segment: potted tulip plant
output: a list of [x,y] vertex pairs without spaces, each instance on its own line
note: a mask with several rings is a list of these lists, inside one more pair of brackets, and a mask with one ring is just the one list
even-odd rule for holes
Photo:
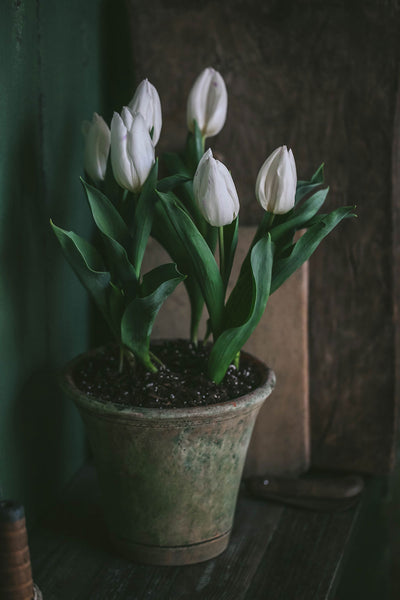
[[[205,140],[217,134],[224,125],[227,111],[227,91],[221,74],[209,67],[198,76],[190,92],[187,105],[188,136],[183,153],[165,153],[161,158],[166,176],[159,177],[155,150],[162,124],[160,99],[156,90],[146,79],[139,85],[130,104],[112,118],[110,129],[99,115],[84,124],[86,180],[82,182],[97,231],[95,244],[51,223],[63,252],[108,324],[115,343],[74,359],[63,372],[63,386],[76,402],[86,425],[98,472],[108,526],[114,546],[126,556],[142,562],[162,564],[194,563],[216,556],[227,547],[247,447],[258,410],[275,385],[274,373],[241,349],[263,315],[269,296],[310,256],[324,237],[343,219],[353,215],[353,207],[340,207],[329,214],[319,213],[329,189],[323,187],[323,168],[319,168],[310,181],[298,181],[293,153],[284,146],[275,150],[262,165],[255,186],[256,198],[265,211],[230,295],[227,291],[238,237],[239,198],[230,172],[205,146]],[[182,281],[187,288],[191,313],[190,340],[151,343],[152,325],[163,302]],[[173,261],[142,274],[142,263],[150,234],[164,246]],[[208,312],[206,340],[198,341],[198,327],[204,304]],[[299,229],[304,234],[293,239]]]

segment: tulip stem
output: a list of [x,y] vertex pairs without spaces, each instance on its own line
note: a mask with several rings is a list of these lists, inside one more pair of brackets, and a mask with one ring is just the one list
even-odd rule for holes
[[250,253],[255,244],[271,230],[273,222],[275,218],[275,214],[270,212],[266,212],[257,230],[251,245],[248,255],[250,255]]
[[218,227],[219,243],[219,250],[220,268],[220,272],[223,278],[224,278],[225,266],[225,256],[224,239],[224,235],[223,226]]
[[165,364],[151,351],[149,351],[150,356],[153,361],[157,363],[162,367],[165,367]]
[[119,359],[119,363],[118,372],[120,375],[123,371],[124,359],[124,349],[122,343],[120,346]]

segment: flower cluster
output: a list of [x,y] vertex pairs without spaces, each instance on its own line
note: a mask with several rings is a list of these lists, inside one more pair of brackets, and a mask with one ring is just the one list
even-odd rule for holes
[[[229,365],[238,363],[241,348],[257,325],[265,309],[269,297],[312,253],[321,241],[342,219],[353,216],[352,207],[341,207],[329,214],[319,214],[329,189],[323,187],[323,168],[319,168],[310,181],[298,181],[293,152],[284,145],[273,151],[260,168],[255,185],[255,197],[265,212],[241,267],[240,274],[229,296],[227,292],[238,236],[239,198],[231,173],[223,163],[214,158],[211,148],[205,149],[205,140],[220,133],[227,118],[228,98],[225,82],[219,72],[208,67],[196,78],[187,100],[187,142],[182,153],[166,153],[161,158],[169,175],[159,180],[156,147],[162,128],[161,102],[156,88],[146,79],[140,83],[130,103],[113,116],[110,128],[96,112],[92,120],[83,124],[85,139],[84,167],[90,183],[83,182],[94,221],[100,233],[100,242],[97,246],[52,224],[66,257],[102,312],[121,348],[121,358],[129,351],[149,369],[156,370],[157,358],[150,352],[150,338],[153,322],[162,303],[181,281],[186,285],[191,307],[191,338],[196,344],[200,317],[205,303],[209,314],[207,337],[212,336],[213,344],[209,362],[209,376],[218,383],[222,380]],[[141,266],[149,235],[154,236],[165,248],[174,262],[142,275]],[[122,191],[110,199],[104,194],[110,174],[109,161],[114,179]],[[218,243],[219,263],[213,257]],[[294,236],[298,230],[303,230],[303,236]]]
[[[156,88],[146,79],[140,83],[129,105],[123,108],[120,114],[114,113],[111,123],[111,132],[102,117],[95,113],[92,122],[84,121],[83,129],[86,139],[84,168],[95,184],[104,180],[111,145],[111,163],[115,179],[120,186],[132,192],[140,191],[155,161],[155,148],[160,136],[162,124],[161,102]],[[219,227],[229,224],[237,217],[239,210],[239,200],[233,180],[225,165],[213,157],[209,148],[200,161],[193,182],[195,199],[203,216],[209,224]],[[208,67],[197,78],[189,94],[187,105],[187,124],[189,132],[194,132],[196,123],[204,139],[217,135],[223,127],[226,119],[228,101],[225,83],[220,73]],[[283,146],[274,151],[266,160],[258,174],[255,193],[260,205],[272,214],[284,214],[293,208],[297,182],[296,167],[292,151]]]

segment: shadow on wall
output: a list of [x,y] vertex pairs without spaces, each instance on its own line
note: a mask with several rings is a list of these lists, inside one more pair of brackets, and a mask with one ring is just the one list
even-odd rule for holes
[[102,76],[101,84],[103,103],[103,116],[109,124],[114,111],[120,112],[123,106],[128,104],[132,97],[137,83],[135,79],[136,75],[132,59],[131,41],[128,16],[127,5],[125,1],[115,2],[108,0],[103,5],[101,24]]

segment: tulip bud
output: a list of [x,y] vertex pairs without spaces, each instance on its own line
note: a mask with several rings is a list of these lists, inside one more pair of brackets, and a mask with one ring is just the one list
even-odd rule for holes
[[84,169],[94,182],[97,183],[104,180],[105,176],[108,157],[110,149],[110,130],[102,117],[95,112],[91,122],[85,120],[82,124],[82,132],[85,138],[84,165]]
[[146,79],[139,84],[131,101],[128,106],[132,113],[141,112],[149,131],[153,130],[152,138],[153,144],[155,147],[159,139],[162,125],[162,120],[161,105],[159,95],[155,87]]
[[144,183],[155,161],[154,147],[143,116],[139,113],[132,114],[128,107],[124,107],[120,115],[115,112],[112,119],[111,126],[111,163],[115,179],[120,186],[133,192],[139,192]]
[[236,189],[230,173],[224,164],[213,158],[211,149],[208,149],[200,161],[193,180],[193,190],[195,199],[200,211],[207,222],[214,226],[220,227],[229,224],[237,217],[239,210],[239,201]]
[[262,166],[258,174],[256,182],[256,196],[261,206],[267,211],[276,214],[284,214],[293,208],[295,201],[295,197],[297,181],[297,176],[295,162],[292,151],[288,151],[286,145],[276,149],[267,159]]
[[195,119],[201,132],[205,138],[217,135],[221,130],[225,122],[227,110],[227,92],[225,83],[220,73],[209,66],[198,76],[189,94],[187,105],[187,124],[189,131],[194,132],[194,121]]

